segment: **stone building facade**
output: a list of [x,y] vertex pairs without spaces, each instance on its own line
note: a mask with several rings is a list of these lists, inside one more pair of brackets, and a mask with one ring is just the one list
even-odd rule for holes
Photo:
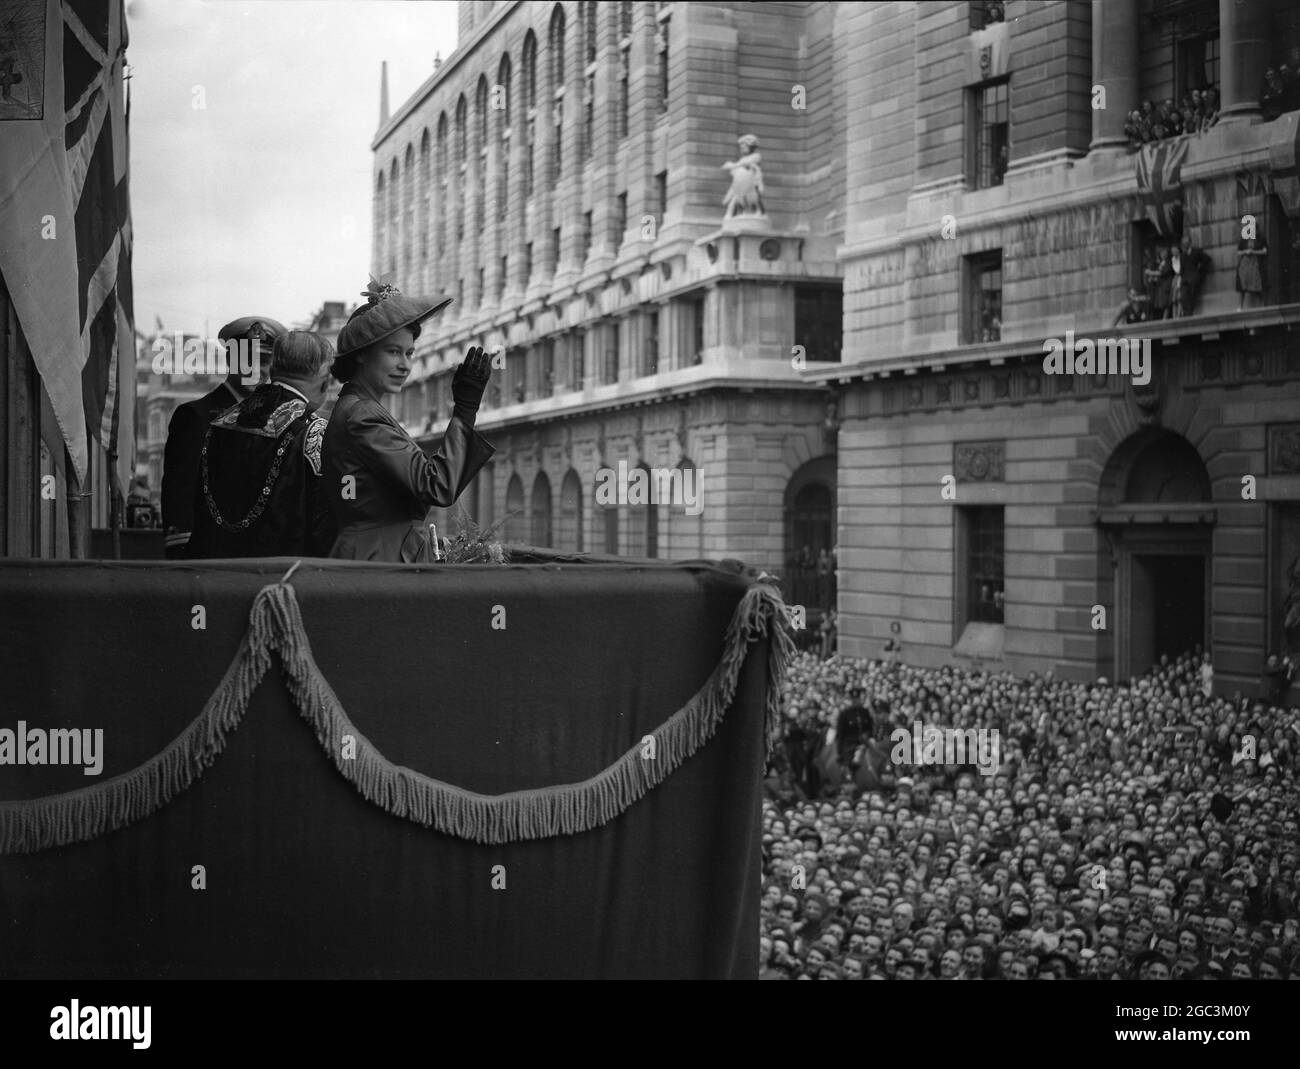
[[[1211,650],[1217,689],[1258,693],[1267,655],[1300,652],[1300,631],[1283,626],[1289,604],[1300,610],[1300,370],[1292,326],[1300,309],[1299,204],[1294,177],[1296,112],[1263,122],[1259,95],[1263,71],[1300,57],[1294,16],[1262,0],[1216,3],[1103,0],[1090,4],[845,4],[836,27],[861,74],[846,82],[848,196],[845,243],[845,363],[807,376],[837,389],[842,417],[838,473],[840,649],[872,656],[896,633],[910,662],[937,664],[966,657],[1020,672],[1051,669],[1070,678],[1128,677],[1197,644]],[[1184,278],[1189,299],[1165,317],[1120,323],[1127,290],[1159,296],[1164,252],[1186,233],[1212,264],[1197,293],[1195,271]],[[1193,132],[1137,147],[1125,127],[1147,99],[1181,101],[1213,86],[1220,109]],[[1049,339],[1119,359],[1119,338],[1151,354],[1149,372],[1048,374]],[[1267,251],[1257,293],[1241,257],[1251,233]],[[1173,291],[1198,254],[1179,250]]]
[[[519,3],[462,5],[460,43],[423,87],[382,122],[374,141],[374,268],[407,293],[443,291],[457,300],[418,342],[414,380],[398,401],[400,417],[431,445],[450,414],[450,375],[469,345],[480,344],[503,356],[478,425],[500,451],[468,496],[467,506],[482,525],[506,518],[511,539],[561,549],[655,557],[737,557],[773,571],[784,570],[791,540],[807,543],[806,561],[832,548],[834,462],[826,441],[827,390],[800,372],[840,360],[845,118],[837,85],[848,75],[847,55],[834,36],[835,5],[824,3]],[[611,503],[597,495],[602,477],[624,465],[671,473],[696,470],[700,497],[665,494],[653,505]],[[723,215],[731,177],[722,164],[741,161],[741,136],[754,135],[762,161],[762,210]],[[827,562],[786,590],[803,601],[830,606],[835,580]]]
[[[1295,107],[1261,107],[1261,75],[1272,66],[1300,70],[1300,28],[1287,9],[1263,0],[1011,0],[1005,3],[507,3],[462,10],[461,45],[375,135],[374,266],[408,292],[444,290],[458,301],[419,343],[416,382],[400,400],[409,427],[434,433],[450,412],[449,375],[469,344],[499,347],[505,363],[479,421],[500,452],[467,503],[481,523],[511,514],[511,537],[565,549],[653,556],[733,556],[782,574],[792,601],[838,608],[841,652],[876,657],[892,636],[909,662],[937,664],[968,658],[1019,672],[1050,669],[1073,678],[1137,675],[1164,654],[1208,647],[1218,689],[1258,692],[1269,653],[1300,655],[1300,633],[1284,624],[1300,607],[1300,378],[1291,327],[1300,308]],[[595,496],[600,474],[620,463],[701,470],[704,508],[605,506]],[[1148,364],[1048,374],[1051,344],[1072,353],[1149,354]],[[722,195],[753,152],[762,154],[762,209],[722,210]]]

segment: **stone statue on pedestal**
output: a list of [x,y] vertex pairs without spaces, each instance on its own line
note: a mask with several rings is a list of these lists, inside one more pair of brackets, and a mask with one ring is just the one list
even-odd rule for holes
[[724,220],[745,216],[760,217],[765,215],[762,197],[763,187],[761,164],[761,154],[757,151],[758,139],[752,135],[745,135],[738,140],[740,155],[737,160],[723,163],[722,167],[731,173],[731,186],[723,201],[725,207]]

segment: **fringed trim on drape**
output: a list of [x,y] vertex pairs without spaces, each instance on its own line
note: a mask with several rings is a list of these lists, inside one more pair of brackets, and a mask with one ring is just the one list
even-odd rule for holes
[[269,667],[272,649],[278,650],[300,712],[339,771],[366,798],[393,814],[457,837],[493,844],[582,832],[607,823],[663,781],[714,735],[732,701],[747,651],[760,638],[768,638],[766,725],[770,750],[779,724],[780,688],[793,647],[784,605],[774,586],[760,582],[746,590],[727,629],[722,659],[699,691],[654,732],[654,757],[641,756],[651,747],[640,740],[612,764],[584,782],[492,795],[477,794],[392,763],[353,725],[313,659],[293,588],[283,582],[264,587],[255,598],[248,630],[228,670],[201,713],[164,751],[131,771],[92,786],[40,799],[0,802],[0,855],[28,853],[95,838],[150,815],[192,784],[218,756],[245,713],[249,699]]

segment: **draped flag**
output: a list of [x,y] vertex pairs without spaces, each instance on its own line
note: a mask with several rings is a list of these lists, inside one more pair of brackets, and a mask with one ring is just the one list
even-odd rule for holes
[[1279,117],[1271,123],[1269,151],[1274,189],[1287,215],[1293,217],[1300,216],[1300,112],[1293,111]]
[[71,459],[79,485],[86,483],[89,436],[117,457],[118,484],[125,489],[134,471],[135,348],[131,288],[131,232],[127,186],[127,120],[124,81],[126,34],[122,0],[0,0],[0,253],[0,269]]
[[1166,238],[1176,238],[1181,234],[1183,215],[1183,195],[1181,168],[1187,154],[1190,139],[1185,136],[1141,146],[1137,155],[1136,168],[1137,186],[1147,219],[1153,224],[1160,235]]

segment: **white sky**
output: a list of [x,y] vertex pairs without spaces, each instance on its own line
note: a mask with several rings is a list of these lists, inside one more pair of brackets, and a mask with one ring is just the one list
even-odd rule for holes
[[[380,61],[388,60],[390,105],[393,112],[432,74],[436,51],[446,60],[456,44],[456,3],[430,0],[128,0],[131,166],[135,308],[137,329],[152,333],[158,316],[167,329],[215,335],[222,324],[244,315],[266,315],[290,325],[306,318],[326,300],[359,301],[370,271],[372,140],[378,124]],[[195,109],[196,87],[201,87],[206,108]]]

